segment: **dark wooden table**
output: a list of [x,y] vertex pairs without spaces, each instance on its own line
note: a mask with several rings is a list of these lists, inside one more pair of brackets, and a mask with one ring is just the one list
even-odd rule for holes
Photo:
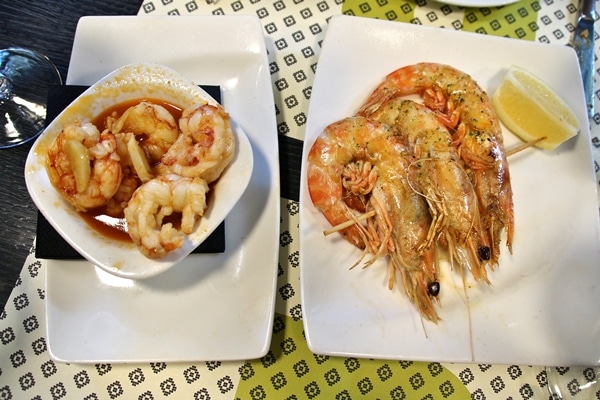
[[[56,65],[63,79],[66,78],[76,26],[80,17],[87,15],[136,15],[143,0],[10,0],[1,0],[0,5],[0,48],[15,46],[27,47],[47,55]],[[0,175],[0,310],[3,310],[18,277],[35,236],[37,209],[28,194],[24,179],[24,162],[32,144],[26,144],[15,148],[0,150],[0,157],[2,168]]]

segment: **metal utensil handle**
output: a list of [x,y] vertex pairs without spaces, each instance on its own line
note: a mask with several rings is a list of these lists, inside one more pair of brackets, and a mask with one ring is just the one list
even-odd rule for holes
[[581,10],[580,19],[587,19],[593,21],[596,19],[596,0],[582,0],[581,3]]

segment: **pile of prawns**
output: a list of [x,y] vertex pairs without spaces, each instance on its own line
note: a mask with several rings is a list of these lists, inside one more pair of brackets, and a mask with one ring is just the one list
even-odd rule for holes
[[[419,63],[400,68],[388,75],[354,116],[330,124],[315,141],[308,155],[307,179],[309,193],[313,203],[343,237],[372,257],[364,263],[368,266],[381,256],[390,256],[389,288],[393,288],[396,273],[400,274],[407,296],[423,317],[436,323],[440,320],[435,304],[439,304],[439,249],[445,249],[453,267],[458,266],[462,272],[469,271],[477,281],[490,283],[486,272],[498,266],[502,233],[506,229],[506,245],[511,253],[514,229],[513,199],[509,171],[500,124],[489,97],[469,75],[450,66],[436,63]],[[417,94],[422,101],[416,102],[406,98]]]
[[[109,216],[125,219],[125,228],[140,251],[149,258],[160,258],[183,245],[187,235],[192,233],[206,210],[209,184],[217,180],[234,157],[235,141],[228,114],[221,105],[195,104],[183,110],[178,121],[164,106],[148,101],[141,101],[125,110],[122,115],[112,114],[105,121],[106,128],[101,131],[94,124],[77,119],[64,125],[47,152],[46,167],[51,183],[64,198],[80,213],[100,208]],[[181,223],[177,226],[167,217],[181,213]]]

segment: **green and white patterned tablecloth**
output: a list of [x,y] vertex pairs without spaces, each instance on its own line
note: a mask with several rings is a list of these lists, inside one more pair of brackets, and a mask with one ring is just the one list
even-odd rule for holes
[[[39,399],[137,399],[144,400],[164,398],[191,399],[352,399],[362,398],[401,399],[548,399],[544,368],[519,365],[493,365],[377,360],[322,356],[311,353],[304,338],[299,283],[299,235],[298,198],[281,198],[281,227],[279,265],[273,337],[269,353],[261,359],[236,362],[222,362],[76,365],[55,363],[49,358],[45,344],[44,265],[31,254],[27,259],[16,287],[0,317],[0,349],[3,361],[0,367],[0,399],[34,398]],[[523,0],[503,7],[465,8],[430,1],[354,0],[238,0],[234,1],[172,0],[145,0],[138,15],[239,14],[258,15],[264,27],[270,64],[278,66],[271,73],[276,100],[278,134],[301,141],[303,139],[311,88],[322,42],[330,16],[340,14],[386,19],[547,43],[567,44],[571,38],[577,15],[577,4],[570,1],[539,1]],[[600,177],[600,113],[591,120],[592,140],[596,174]],[[563,368],[563,372],[583,382],[592,370],[583,368]]]

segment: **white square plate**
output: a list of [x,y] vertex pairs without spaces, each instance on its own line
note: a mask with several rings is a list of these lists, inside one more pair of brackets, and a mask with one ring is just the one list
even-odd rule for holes
[[[442,268],[440,321],[437,325],[422,321],[400,286],[391,291],[387,289],[387,260],[381,260],[367,269],[349,269],[362,253],[337,235],[324,237],[322,231],[329,227],[327,221],[313,205],[307,190],[305,157],[302,169],[300,224],[301,277],[303,317],[309,347],[315,353],[376,358],[533,365],[584,365],[600,363],[600,308],[597,304],[600,293],[600,247],[596,185],[592,165],[589,131],[577,58],[571,48],[380,20],[341,16],[330,21],[315,77],[304,144],[304,156],[327,124],[354,114],[372,91],[390,72],[402,66],[424,61],[446,63],[468,73],[491,95],[513,63],[530,70],[550,84],[576,112],[581,122],[581,134],[553,152],[530,149],[510,157],[516,224],[512,256],[504,249],[498,270],[490,274],[491,286],[475,285],[468,289],[468,306],[459,279],[446,265]],[[505,144],[508,149],[521,142],[504,127]]]
[[278,155],[274,103],[263,33],[258,18],[250,16],[222,17],[189,17],[85,17],[79,20],[66,84],[90,85],[113,70],[130,63],[149,62],[165,65],[200,84],[221,86],[223,105],[248,136],[254,152],[254,169],[247,189],[225,221],[226,251],[222,254],[190,255],[175,267],[156,277],[135,281],[114,276],[83,261],[46,260],[47,342],[52,359],[67,362],[137,362],[221,360],[241,360],[262,357],[269,349],[272,328],[279,242],[279,216],[280,200]]

